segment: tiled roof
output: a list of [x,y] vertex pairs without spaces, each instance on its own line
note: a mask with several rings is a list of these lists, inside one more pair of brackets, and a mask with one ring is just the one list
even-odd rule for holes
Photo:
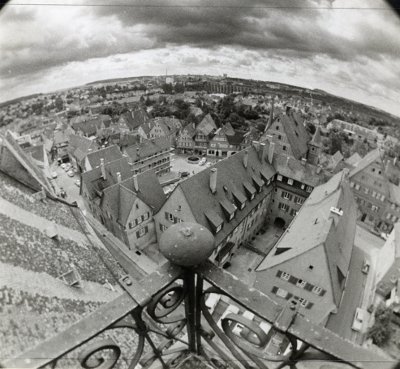
[[[314,187],[325,182],[327,178],[323,172],[318,173],[319,170],[317,166],[312,165],[306,162],[303,162],[294,158],[290,156],[286,156],[282,154],[275,154],[272,163],[274,167],[278,173],[284,176],[298,181],[306,184],[310,186]],[[266,144],[269,145],[267,141],[266,140]]]
[[29,148],[24,149],[25,152],[32,156],[32,158],[38,161],[43,162],[45,161],[44,152],[44,146],[42,143],[42,145],[27,147]]
[[[254,147],[247,148],[248,156],[248,164],[246,169],[243,164],[244,150],[239,152],[188,178],[179,184],[174,191],[182,191],[188,203],[196,221],[196,222],[210,228],[210,217],[214,221],[216,216],[210,216],[210,211],[225,221],[221,231],[216,234],[216,245],[229,234],[233,231],[233,230],[264,197],[266,192],[265,186],[261,193],[256,193],[254,200],[249,200],[246,194],[245,184],[251,190],[253,187],[253,176],[262,177],[261,170],[268,178],[272,178],[276,173],[273,167],[264,160],[260,161],[260,155]],[[237,209],[235,217],[229,223],[223,209],[227,207],[220,205],[228,203],[235,204],[235,196],[240,201],[246,200],[246,205],[243,210]],[[209,186],[211,169],[217,168],[217,174],[216,193],[212,194]]]
[[[344,170],[334,176],[327,182],[315,188],[281,238],[257,269],[259,272],[285,262],[301,255],[316,247],[323,245],[327,259],[335,303],[339,306],[342,290],[339,282],[338,269],[346,277],[348,269],[355,236],[357,208]],[[331,212],[332,207],[343,210],[342,217]],[[289,249],[282,253],[275,255],[276,248]],[[326,242],[333,237],[334,242]]]
[[88,149],[93,149],[97,148],[97,144],[92,140],[86,137],[83,137],[78,135],[72,134],[69,138],[69,143],[68,152],[72,154],[74,153],[76,149],[79,149],[82,153],[86,153],[90,150]]
[[169,149],[171,145],[168,137],[162,137],[158,138],[149,140],[143,140],[143,142],[130,146],[125,149],[125,153],[134,161],[145,158],[165,150]]
[[210,114],[207,114],[199,124],[197,125],[196,130],[198,132],[203,134],[207,136],[215,130],[217,129],[217,125],[216,127],[215,123]]
[[91,152],[87,154],[87,159],[89,162],[92,168],[94,168],[100,166],[101,159],[104,159],[105,164],[106,163],[111,162],[116,160],[122,158],[122,154],[117,146],[113,145],[108,147],[94,151]]
[[345,160],[346,163],[352,166],[357,166],[357,164],[361,161],[362,157],[356,152],[354,154],[349,157],[349,158]]
[[308,149],[307,143],[309,140],[309,136],[298,114],[294,112],[290,112],[289,115],[284,114],[280,114],[277,119],[279,119],[282,125],[292,150],[293,154],[296,159],[300,159],[306,156]]
[[119,171],[122,180],[126,179],[132,176],[131,168],[126,158],[124,157],[122,158],[105,164],[106,175],[106,179],[102,178],[101,168],[99,167],[93,169],[89,171],[82,173],[81,177],[82,185],[85,185],[88,190],[90,200],[100,196],[100,193],[105,189],[117,183],[117,174]]
[[320,126],[317,126],[316,130],[313,136],[311,141],[310,142],[312,145],[320,147],[322,146],[321,131]]
[[86,121],[75,123],[71,125],[74,130],[77,131],[81,131],[85,134],[89,136],[95,135],[97,131],[103,124],[102,120],[96,117]]
[[104,190],[100,206],[105,207],[111,211],[113,215],[121,224],[125,225],[132,208],[134,201],[138,198],[153,209],[154,213],[158,211],[166,200],[166,198],[161,186],[155,174],[151,171],[138,174],[137,177],[139,190],[137,193],[134,187],[134,181],[133,176],[111,186]]
[[363,170],[371,164],[376,161],[378,161],[382,162],[381,155],[379,149],[374,149],[376,150],[371,151],[364,156],[357,164],[355,168],[350,172],[350,177],[352,177]]
[[131,130],[135,130],[136,129],[145,123],[148,122],[149,118],[145,110],[143,109],[135,109],[137,110],[133,110],[123,113],[122,115],[126,122],[128,126]]
[[10,131],[7,131],[5,136],[2,141],[4,146],[8,149],[13,156],[19,163],[39,185],[45,189],[49,193],[53,195],[54,193],[53,188],[49,181],[42,171],[37,167],[29,157],[22,149],[12,135]]

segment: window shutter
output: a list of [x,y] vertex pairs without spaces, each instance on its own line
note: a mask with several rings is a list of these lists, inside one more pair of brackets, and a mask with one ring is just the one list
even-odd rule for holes
[[289,194],[289,200],[292,200],[293,196],[292,194]]
[[274,285],[271,292],[274,294],[276,294],[276,293],[278,290],[279,289],[275,286]]
[[278,270],[277,275],[276,273],[276,277],[280,278],[282,274],[282,271]]
[[145,233],[148,233],[148,226],[146,224],[145,229]]
[[290,300],[293,295],[292,293],[288,292],[286,298],[286,300]]
[[140,234],[138,230],[136,233],[136,238],[140,238]]
[[165,212],[165,216],[166,220],[169,220],[169,217],[167,212]]
[[324,296],[326,292],[326,290],[322,290],[320,294],[319,293],[320,296]]
[[311,309],[314,304],[311,302],[309,302],[306,307],[306,309]]

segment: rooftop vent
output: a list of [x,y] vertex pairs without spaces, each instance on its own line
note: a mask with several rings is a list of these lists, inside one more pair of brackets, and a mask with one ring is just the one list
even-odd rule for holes
[[341,208],[332,207],[330,208],[330,212],[331,212],[340,216],[344,215],[343,214],[343,210]]

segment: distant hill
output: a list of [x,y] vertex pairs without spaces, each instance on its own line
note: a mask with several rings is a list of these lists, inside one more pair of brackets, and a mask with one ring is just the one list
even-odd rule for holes
[[35,94],[24,96],[10,100],[0,103],[0,108],[6,107],[6,106],[20,102],[24,100],[28,100],[29,99],[38,97],[44,94],[40,93],[36,93],[38,94]]

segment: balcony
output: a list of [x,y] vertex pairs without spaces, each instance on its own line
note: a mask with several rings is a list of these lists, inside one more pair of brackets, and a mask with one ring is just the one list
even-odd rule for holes
[[238,369],[295,367],[295,363],[316,360],[327,362],[344,362],[355,368],[391,368],[397,364],[367,349],[344,340],[324,327],[313,324],[298,312],[296,305],[290,301],[285,305],[279,305],[261,292],[244,284],[238,278],[206,260],[214,249],[214,240],[210,232],[200,225],[191,223],[177,223],[164,232],[160,242],[160,250],[169,261],[163,265],[155,272],[138,281],[127,275],[121,278],[119,282],[123,292],[119,297],[104,305],[63,332],[27,351],[19,357],[2,362],[0,366],[8,368],[67,368],[122,368],[231,368]]

